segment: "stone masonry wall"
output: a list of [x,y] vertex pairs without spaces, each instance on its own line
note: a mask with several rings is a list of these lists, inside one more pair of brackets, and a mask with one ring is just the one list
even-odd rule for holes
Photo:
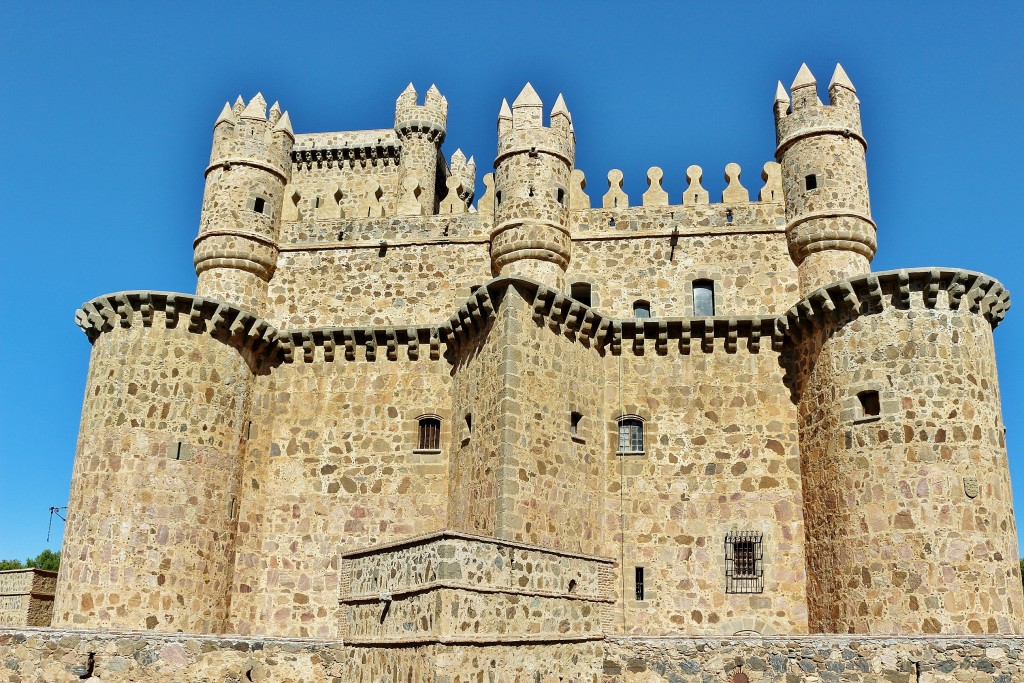
[[[609,543],[604,552],[620,560],[623,573],[617,617],[619,628],[631,634],[732,634],[743,631],[773,634],[808,631],[805,590],[803,505],[795,409],[783,385],[778,353],[764,345],[754,354],[743,344],[730,354],[718,338],[708,350],[695,343],[686,355],[670,344],[664,356],[649,348],[641,357],[624,350],[622,357],[612,358],[603,390],[608,417],[604,455],[607,466],[606,492],[608,540],[616,540],[624,524],[625,535],[621,546]],[[727,593],[725,539],[729,531],[760,531],[763,539],[763,589],[753,593]],[[617,454],[617,417],[634,414],[646,422],[643,454]],[[635,567],[645,568],[645,600],[635,599]]]
[[[421,356],[419,361],[366,360],[364,352],[349,362],[340,350],[333,361],[325,361],[322,347],[317,347],[315,359],[281,365],[270,376],[260,377],[252,420],[259,430],[243,466],[238,549],[231,620],[232,628],[242,633],[270,633],[297,636],[333,637],[337,634],[338,554],[347,550],[387,542],[444,527],[447,508],[447,461],[452,445],[450,419],[450,365]],[[441,452],[417,452],[418,417],[427,413],[442,417]]]
[[162,310],[152,313],[152,325],[143,325],[138,317],[97,336],[93,346],[69,502],[54,620],[55,624],[208,632],[224,630],[233,560],[239,448],[250,397],[252,371],[238,350],[207,335],[192,332],[185,314],[169,319]]
[[49,626],[52,618],[54,594],[56,586],[57,573],[39,569],[31,568],[27,569],[0,571],[0,627]]
[[414,647],[357,647],[334,641],[271,639],[130,632],[119,633],[46,629],[0,630],[0,680],[10,683],[29,681],[72,683],[87,676],[112,683],[145,683],[166,679],[179,683],[206,683],[210,681],[269,683],[354,683],[373,680],[402,681],[409,683],[467,683],[492,680],[519,683],[560,680],[573,683],[923,683],[1014,683],[1024,679],[1024,640],[1018,637],[926,638],[813,637],[691,639],[671,638],[618,638],[594,642],[500,645],[433,645]]

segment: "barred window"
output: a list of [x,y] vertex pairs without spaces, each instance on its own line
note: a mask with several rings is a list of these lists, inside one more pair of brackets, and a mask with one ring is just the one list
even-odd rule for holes
[[644,423],[639,417],[620,417],[618,424],[619,436],[618,453],[644,453]]
[[726,593],[763,593],[763,537],[761,532],[749,531],[728,532],[725,541],[726,576]]
[[419,429],[418,450],[422,450],[435,451],[440,450],[440,429],[441,423],[439,418],[435,417],[421,417],[419,420]]

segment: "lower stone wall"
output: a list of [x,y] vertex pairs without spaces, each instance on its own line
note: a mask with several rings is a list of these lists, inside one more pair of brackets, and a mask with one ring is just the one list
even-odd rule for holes
[[888,637],[820,635],[816,636],[723,638],[717,639],[636,638],[612,638],[604,641],[603,682],[640,683],[938,683],[1018,683],[1024,681],[1024,636],[977,638],[935,637]]
[[679,638],[611,638],[602,642],[471,645],[431,645],[416,647],[358,647],[335,641],[296,639],[256,639],[225,636],[35,629],[0,629],[0,682],[42,681],[60,683],[92,679],[108,682],[139,683],[150,681],[252,683],[354,683],[368,681],[451,683],[533,683],[550,681],[605,683],[1017,683],[1024,680],[1024,636],[975,638],[927,637],[811,636],[683,639]]

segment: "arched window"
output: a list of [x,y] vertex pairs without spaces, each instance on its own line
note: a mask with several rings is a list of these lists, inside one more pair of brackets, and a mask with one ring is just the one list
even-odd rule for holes
[[417,450],[426,451],[440,451],[440,434],[441,422],[439,418],[435,416],[423,416],[418,419],[418,446]]
[[692,291],[694,316],[702,317],[715,315],[714,281],[710,280],[695,280],[692,284]]
[[651,311],[650,302],[643,300],[638,300],[633,303],[633,310],[635,318],[651,318]]
[[589,307],[592,306],[592,288],[590,283],[584,282],[578,282],[572,284],[570,288],[570,297],[580,303]]
[[621,454],[640,453],[644,453],[644,425],[643,420],[635,416],[627,416],[619,419],[618,423],[619,441],[617,452]]

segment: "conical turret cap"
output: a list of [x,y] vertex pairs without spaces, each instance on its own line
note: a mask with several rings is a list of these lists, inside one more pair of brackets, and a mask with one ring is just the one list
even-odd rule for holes
[[840,86],[856,93],[856,89],[841,65],[838,62],[828,87],[830,89],[834,86]]
[[799,88],[810,86],[814,86],[816,82],[815,78],[805,63],[801,65],[801,66],[791,86],[791,90],[795,90]]

